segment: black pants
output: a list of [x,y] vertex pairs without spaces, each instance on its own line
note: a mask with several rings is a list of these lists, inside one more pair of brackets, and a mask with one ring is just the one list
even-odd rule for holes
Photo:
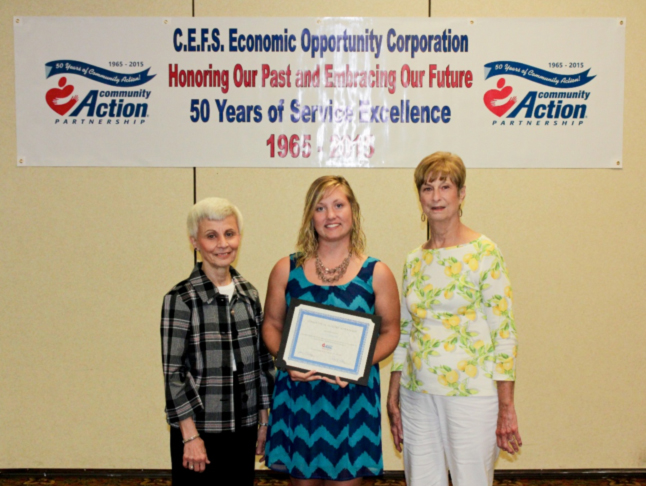
[[257,435],[257,427],[243,427],[235,432],[210,433],[199,434],[204,441],[209,461],[204,472],[198,473],[183,467],[182,463],[184,447],[180,430],[176,428],[171,428],[171,437],[172,481],[173,486],[253,486],[254,480],[255,451]]
[[204,441],[207,454],[210,464],[206,464],[205,472],[198,473],[183,467],[183,453],[184,449],[181,432],[178,428],[171,427],[171,435],[170,439],[172,467],[172,486],[253,486],[255,474],[255,452],[257,437],[257,426],[247,427],[240,427],[241,418],[240,414],[242,389],[239,382],[237,373],[234,373],[233,389],[235,432],[207,433],[200,433],[200,438]]

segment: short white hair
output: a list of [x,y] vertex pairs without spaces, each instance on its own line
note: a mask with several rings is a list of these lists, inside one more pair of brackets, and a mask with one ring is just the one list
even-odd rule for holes
[[237,223],[239,232],[242,233],[243,225],[243,219],[239,209],[228,200],[224,198],[210,197],[197,202],[190,210],[187,219],[187,230],[189,235],[193,238],[197,237],[200,221],[205,219],[213,221],[221,221],[231,215],[235,216]]

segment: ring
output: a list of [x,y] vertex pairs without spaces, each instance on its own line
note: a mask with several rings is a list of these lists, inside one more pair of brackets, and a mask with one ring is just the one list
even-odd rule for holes
[[194,468],[195,467],[191,464],[189,464],[189,469],[193,470]]
[[512,437],[508,439],[508,443],[509,441],[510,443],[515,441],[515,437],[512,436]]

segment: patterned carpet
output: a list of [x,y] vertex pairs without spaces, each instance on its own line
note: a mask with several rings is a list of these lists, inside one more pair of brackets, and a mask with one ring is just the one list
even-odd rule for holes
[[[41,477],[18,476],[6,477],[0,476],[0,486],[25,486],[29,485],[36,486],[171,486],[171,479],[161,478],[96,477]],[[646,478],[603,478],[594,480],[586,479],[566,479],[562,480],[528,479],[503,479],[494,481],[494,485],[499,486],[646,486]],[[363,482],[363,486],[405,486],[405,481],[398,479],[368,479]],[[256,486],[289,486],[289,480],[283,479],[261,477],[256,480]]]

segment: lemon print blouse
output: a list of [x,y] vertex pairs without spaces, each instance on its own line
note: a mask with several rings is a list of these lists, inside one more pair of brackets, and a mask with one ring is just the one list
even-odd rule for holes
[[404,266],[401,314],[401,336],[399,345],[395,351],[392,371],[402,371],[401,385],[412,391],[449,396],[488,396],[498,394],[494,381],[515,381],[515,361],[517,349],[517,339],[512,308],[512,290],[502,255],[496,245],[483,235],[470,243],[447,248],[427,250],[420,247],[409,254]]

